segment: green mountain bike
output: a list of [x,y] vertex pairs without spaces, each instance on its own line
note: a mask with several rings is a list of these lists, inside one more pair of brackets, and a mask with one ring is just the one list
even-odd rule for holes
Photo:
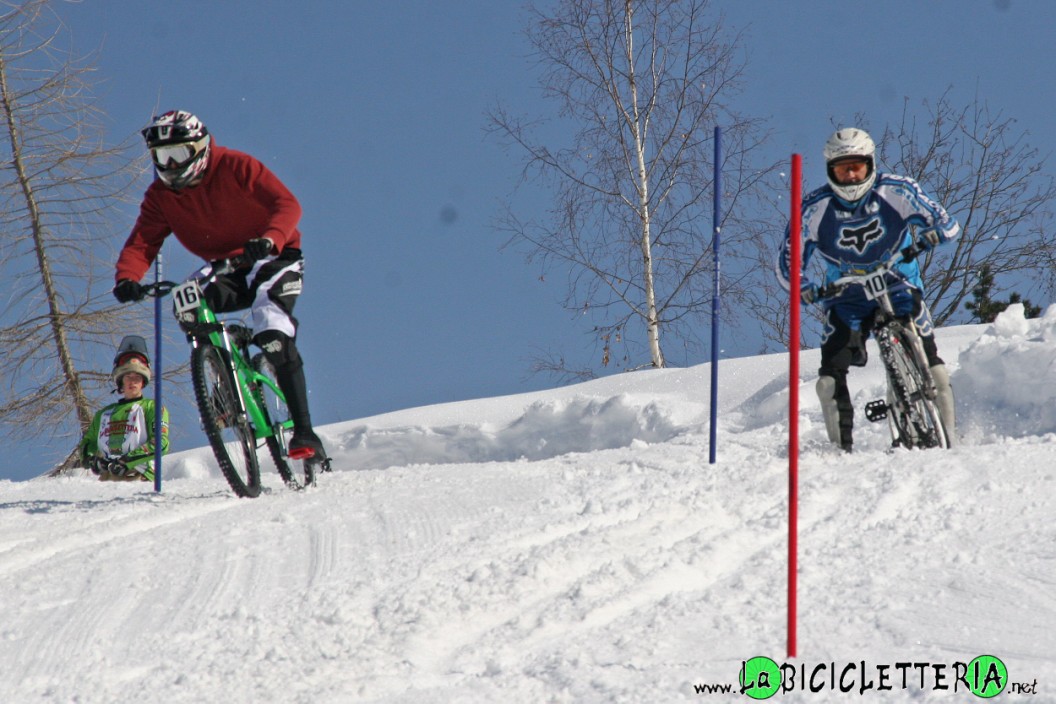
[[[243,325],[218,320],[202,294],[203,288],[217,277],[233,271],[240,261],[236,259],[215,262],[201,273],[182,283],[163,281],[143,286],[147,296],[156,297],[172,294],[174,313],[192,346],[191,371],[194,390],[202,426],[221,470],[234,492],[241,497],[256,497],[261,493],[260,471],[257,450],[261,441],[265,445],[281,477],[288,487],[299,490],[315,484],[317,471],[329,471],[329,458],[312,455],[311,449],[304,453],[290,453],[288,446],[293,427],[274,369],[262,352],[251,354],[252,332]],[[302,464],[301,471],[295,471],[298,462]]]

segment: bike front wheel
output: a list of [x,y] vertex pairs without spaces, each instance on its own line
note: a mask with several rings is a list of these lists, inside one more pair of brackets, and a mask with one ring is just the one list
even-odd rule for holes
[[222,472],[235,493],[241,497],[257,497],[260,493],[261,487],[254,432],[243,409],[231,370],[220,349],[211,345],[202,345],[195,348],[192,355],[192,379],[203,427]]
[[910,347],[909,332],[904,330],[897,335],[890,335],[886,341],[884,359],[887,368],[889,389],[892,397],[889,401],[891,408],[890,422],[897,443],[911,449],[949,448],[949,441],[938,408],[933,398],[933,385],[930,394],[925,371],[921,369]]

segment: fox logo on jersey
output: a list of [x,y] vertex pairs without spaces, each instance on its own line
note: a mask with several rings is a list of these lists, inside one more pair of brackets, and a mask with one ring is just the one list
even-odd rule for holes
[[838,244],[844,248],[853,248],[861,255],[873,241],[883,236],[884,232],[880,222],[879,218],[875,218],[864,225],[859,227],[847,227],[841,228]]

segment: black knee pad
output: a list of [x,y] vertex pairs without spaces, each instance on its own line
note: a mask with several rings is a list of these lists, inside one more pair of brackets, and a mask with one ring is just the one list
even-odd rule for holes
[[263,351],[267,359],[276,370],[301,366],[301,358],[297,349],[294,339],[279,331],[273,330],[267,330],[255,335],[254,341]]

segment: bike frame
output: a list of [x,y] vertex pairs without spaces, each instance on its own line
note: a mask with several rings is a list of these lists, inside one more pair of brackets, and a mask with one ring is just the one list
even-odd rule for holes
[[232,339],[226,322],[219,320],[202,295],[203,287],[220,275],[235,269],[230,260],[226,260],[211,268],[208,274],[192,277],[183,283],[161,282],[169,285],[174,301],[174,313],[179,321],[181,314],[194,312],[195,320],[190,326],[196,329],[189,334],[192,347],[209,344],[224,351],[226,360],[235,381],[241,409],[251,423],[256,440],[276,437],[285,453],[284,438],[280,429],[293,429],[293,420],[271,424],[262,395],[263,386],[269,389],[285,404],[285,396],[273,380],[255,370]]

